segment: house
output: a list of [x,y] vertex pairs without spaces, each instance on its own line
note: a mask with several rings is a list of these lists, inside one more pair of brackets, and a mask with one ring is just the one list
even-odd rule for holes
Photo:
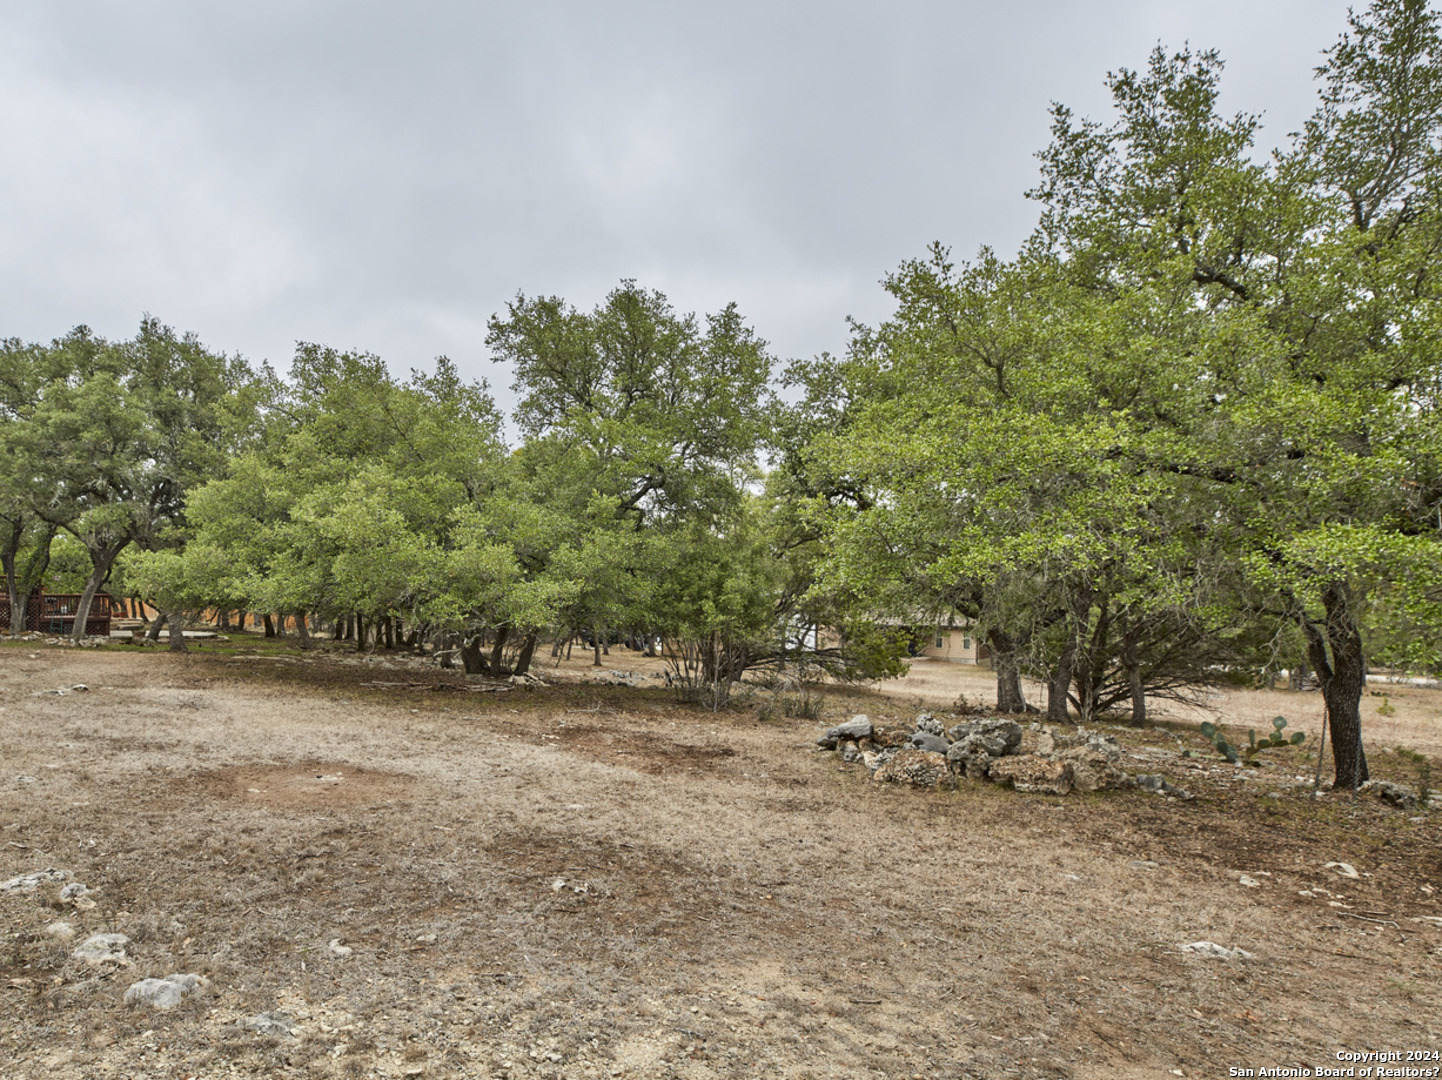
[[989,659],[989,652],[984,644],[975,635],[974,627],[966,625],[959,627],[940,627],[930,632],[917,627],[917,655],[960,664],[979,664]]

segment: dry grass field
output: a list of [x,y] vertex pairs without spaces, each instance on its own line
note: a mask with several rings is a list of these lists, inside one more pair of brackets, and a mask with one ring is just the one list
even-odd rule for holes
[[[823,719],[759,719],[755,702],[715,714],[676,706],[656,680],[641,689],[597,684],[583,660],[541,667],[547,687],[475,693],[457,673],[240,637],[182,657],[123,645],[76,651],[29,642],[0,644],[0,879],[54,867],[92,889],[79,908],[59,898],[60,883],[0,896],[0,1075],[8,1079],[235,1076],[592,1078],[1227,1077],[1231,1068],[1338,1065],[1338,1051],[1442,1052],[1442,852],[1437,815],[1299,785],[1315,766],[1317,695],[1239,692],[1202,702],[1225,723],[1263,726],[1279,712],[1310,738],[1251,771],[1220,764],[1193,730],[1199,714],[1176,705],[1145,732],[1119,728],[1129,772],[1160,772],[1198,796],[1188,803],[1132,791],[1052,798],[966,781],[954,793],[885,787],[813,746],[818,729],[858,711],[908,724],[917,709],[988,701],[988,673],[925,663],[882,691],[828,689]],[[1442,692],[1388,688],[1389,718],[1367,699],[1366,731],[1374,773],[1415,784],[1428,766],[1442,779]],[[133,981],[181,972],[205,976],[204,988],[167,1013],[124,1004]],[[98,931],[127,935],[127,963],[90,965],[71,956],[76,944]],[[1209,960],[1178,948],[1201,939],[1248,951],[1251,959]],[[259,1034],[241,1022],[260,1013],[285,1013],[291,1034]],[[643,673],[638,656],[613,649],[609,668]],[[1327,862],[1351,863],[1359,877],[1342,877]]]

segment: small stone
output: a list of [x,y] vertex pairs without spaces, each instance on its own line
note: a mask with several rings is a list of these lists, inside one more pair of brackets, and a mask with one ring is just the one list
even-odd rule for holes
[[1418,801],[1417,793],[1408,787],[1385,780],[1369,780],[1360,785],[1359,791],[1373,793],[1385,802],[1404,810],[1412,810],[1416,808]]
[[1245,887],[1253,888],[1260,887],[1260,882],[1256,879],[1250,876],[1244,874],[1239,877],[1239,884]]
[[0,893],[33,892],[43,884],[52,882],[65,881],[69,876],[68,872],[52,868],[19,876],[0,883]]
[[107,963],[126,964],[130,962],[125,950],[130,940],[122,933],[102,933],[93,935],[85,940],[72,954],[73,958],[92,964],[98,965]]
[[271,1011],[244,1018],[238,1022],[238,1026],[265,1036],[280,1037],[293,1035],[296,1029],[293,1019],[289,1014],[281,1011]]
[[1355,879],[1360,877],[1359,873],[1351,864],[1344,862],[1329,862],[1324,864],[1324,869],[1332,869],[1338,874],[1343,877]]
[[82,883],[72,882],[62,887],[58,895],[59,899],[63,902],[77,902],[85,897],[90,893],[90,889]]
[[207,986],[209,982],[197,974],[175,974],[159,979],[144,979],[132,985],[125,993],[124,1000],[126,1004],[166,1011],[178,1005],[185,996]]
[[1128,865],[1132,868],[1136,869],[1151,870],[1159,868],[1159,864],[1151,860],[1131,860]]
[[73,926],[67,922],[60,920],[49,924],[45,928],[45,933],[52,936],[68,941],[74,937],[76,932]]
[[329,940],[328,947],[329,952],[335,957],[343,959],[349,957],[353,954],[353,949],[341,943],[341,938]]
[[1179,946],[1181,951],[1209,958],[1224,959],[1252,959],[1252,954],[1239,948],[1231,949],[1210,941],[1199,941]]
[[1191,793],[1172,784],[1163,777],[1155,774],[1139,774],[1133,779],[1136,786],[1144,790],[1157,794],[1182,800],[1189,800],[1195,797]]
[[88,692],[89,689],[88,685],[81,683],[77,683],[70,688],[74,692]]

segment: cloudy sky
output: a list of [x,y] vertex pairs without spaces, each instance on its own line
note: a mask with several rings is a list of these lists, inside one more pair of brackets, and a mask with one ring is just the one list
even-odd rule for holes
[[848,314],[872,322],[888,312],[878,278],[937,238],[965,256],[984,243],[1013,252],[1036,215],[1021,193],[1033,183],[1053,99],[1098,118],[1106,114],[1105,72],[1144,65],[1152,45],[1217,47],[1228,61],[1223,107],[1264,113],[1263,142],[1278,143],[1312,111],[1312,69],[1343,28],[1346,0],[1075,0],[707,3],[250,1],[235,3],[0,0],[0,336],[47,340],[82,322],[111,337],[130,336],[145,311],[217,348],[287,367],[296,339],[379,353],[398,374],[444,353],[503,392],[510,379],[486,358],[485,321],[519,291],[561,295],[586,308],[626,276],[666,292],[680,310],[714,311],[732,299],[782,358],[843,348]]

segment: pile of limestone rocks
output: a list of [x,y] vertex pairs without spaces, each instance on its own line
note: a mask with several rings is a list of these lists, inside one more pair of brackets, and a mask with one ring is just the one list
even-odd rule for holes
[[1034,722],[1025,731],[1019,723],[1002,717],[966,720],[948,728],[931,713],[921,713],[912,727],[877,727],[863,714],[830,729],[816,740],[820,750],[839,752],[844,761],[865,764],[875,782],[896,782],[929,787],[952,787],[958,777],[982,779],[1014,787],[1018,791],[1060,795],[1128,786],[1131,780],[1119,765],[1123,751],[1115,738],[1077,726],[1074,734]]

